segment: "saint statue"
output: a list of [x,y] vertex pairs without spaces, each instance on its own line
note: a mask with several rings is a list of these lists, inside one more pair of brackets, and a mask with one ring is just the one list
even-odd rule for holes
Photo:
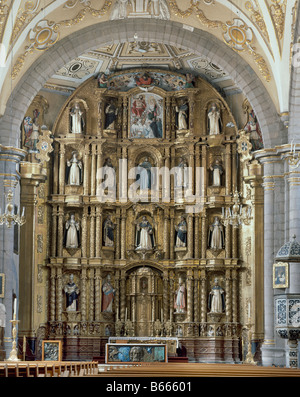
[[209,294],[208,305],[208,307],[211,313],[222,313],[225,309],[225,301],[224,290],[219,286],[218,282],[218,278],[215,278],[213,287]]
[[181,277],[179,279],[179,284],[178,288],[175,293],[174,307],[176,311],[176,313],[185,313],[186,305],[186,289],[183,281]]
[[140,190],[142,190],[151,189],[152,177],[151,167],[152,167],[150,162],[149,162],[147,157],[146,156],[145,160],[138,165],[138,169],[137,180],[140,180]]
[[186,160],[182,157],[181,156],[180,161],[176,169],[175,180],[175,187],[180,188],[189,186],[188,185],[189,175],[188,170],[188,166]]
[[224,235],[224,230],[223,226],[220,221],[219,217],[215,217],[214,220],[213,224],[211,225],[209,229],[208,240],[208,244],[209,248],[214,250],[223,249],[224,247],[224,240],[225,242]]
[[141,222],[137,224],[136,235],[136,250],[151,250],[154,248],[155,244],[152,225],[150,223],[144,215]]
[[80,244],[79,224],[75,219],[75,215],[71,213],[70,219],[66,222],[65,229],[65,239],[64,237],[65,243],[65,247],[68,248],[78,248]]
[[165,20],[168,20],[170,17],[170,13],[167,2],[166,0],[152,0],[151,3],[151,14],[154,18],[155,17]]
[[78,302],[79,290],[78,286],[74,283],[74,275],[70,274],[69,278],[69,282],[65,285],[64,290],[66,297],[66,310],[69,311],[77,311],[78,309]]
[[214,103],[213,103],[208,113],[208,127],[209,135],[212,135],[221,134],[222,128],[222,124],[221,119],[220,112],[216,104]]
[[111,130],[115,129],[115,121],[117,118],[118,113],[118,109],[113,100],[112,98],[107,105],[105,109],[105,116],[106,114],[105,121],[105,129],[107,129]]
[[77,157],[77,153],[75,152],[74,151],[71,159],[67,161],[66,179],[66,183],[69,185],[73,185],[78,186],[82,184],[82,163]]
[[110,158],[107,158],[104,163],[103,166],[103,181],[107,181],[106,182],[107,187],[111,187],[114,188],[115,186],[115,170],[113,166],[112,162]]
[[110,274],[108,274],[104,283],[102,287],[102,312],[107,312],[112,313],[112,309],[113,299],[116,291],[111,284],[111,278]]
[[25,139],[24,146],[25,146],[31,150],[36,152],[37,151],[37,145],[39,138],[39,125],[38,118],[40,113],[38,109],[33,110],[33,119],[30,118],[32,117],[25,117],[23,124],[25,133]]
[[223,168],[221,165],[220,161],[217,159],[214,164],[210,167],[210,169],[212,172],[212,185],[215,186],[221,186],[221,177],[223,173]]
[[119,19],[123,19],[127,17],[127,6],[129,2],[129,0],[116,0],[116,2],[111,14],[110,19],[112,20]]
[[187,224],[185,219],[182,215],[180,223],[176,226],[175,227],[176,233],[177,231],[176,240],[176,245],[175,243],[176,248],[180,248],[188,246],[187,245]]
[[105,221],[104,223],[103,230],[103,234],[104,246],[109,247],[113,247],[114,245],[114,230],[115,226],[111,219],[111,218],[110,214]]
[[72,133],[77,134],[82,134],[85,123],[84,124],[83,112],[80,108],[79,103],[76,102],[73,108],[71,109],[70,114],[70,129]]
[[188,129],[188,104],[187,100],[183,99],[182,99],[179,105],[180,106],[176,106],[177,118],[177,128],[180,130],[184,130]]

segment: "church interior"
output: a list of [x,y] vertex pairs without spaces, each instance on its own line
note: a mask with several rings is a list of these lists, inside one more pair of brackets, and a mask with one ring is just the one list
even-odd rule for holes
[[165,370],[173,377],[179,364],[182,373],[248,376],[299,376],[300,302],[300,102],[299,42],[300,25],[298,0],[176,0],[33,0],[3,0],[0,6],[0,376],[59,376],[64,373],[80,376],[131,376],[136,373],[158,375]]

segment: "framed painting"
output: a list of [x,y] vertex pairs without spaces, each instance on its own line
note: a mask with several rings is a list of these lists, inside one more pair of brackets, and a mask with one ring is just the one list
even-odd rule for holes
[[53,340],[43,340],[42,343],[42,361],[61,361],[62,357],[62,354],[61,341]]
[[0,274],[0,298],[4,298],[5,294],[5,274],[1,273]]
[[273,263],[273,288],[288,288],[289,284],[288,264],[289,263],[283,262]]
[[131,97],[130,102],[130,121],[129,138],[163,138],[164,113],[164,98],[158,95],[151,92],[142,92]]

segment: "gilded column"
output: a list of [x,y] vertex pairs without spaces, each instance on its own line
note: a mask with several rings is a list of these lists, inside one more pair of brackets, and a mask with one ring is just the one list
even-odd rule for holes
[[59,257],[62,257],[63,255],[63,248],[64,230],[64,210],[62,205],[59,206],[58,217],[58,236],[57,251]]
[[90,181],[91,189],[91,194],[93,197],[96,193],[96,144],[93,143],[92,145],[91,164],[91,183]]
[[56,269],[53,265],[51,268],[50,277],[50,321],[53,322],[55,321],[55,312],[56,312],[55,308],[56,300]]
[[116,288],[115,297],[115,307],[116,315],[115,320],[119,320],[120,318],[120,312],[119,314],[120,306],[120,271],[117,270],[115,273],[115,290]]
[[193,233],[193,215],[191,214],[190,213],[187,217],[187,246],[188,250],[187,255],[188,258],[192,258],[193,256],[193,242],[194,238]]
[[126,210],[124,209],[122,209],[121,224],[121,259],[125,259],[127,257],[125,256],[126,250]]
[[170,292],[169,296],[170,302],[170,320],[172,324],[174,320],[174,272],[172,271],[170,271],[169,276]]
[[95,289],[95,279],[94,281],[95,275],[95,270],[94,268],[90,268],[89,273],[89,284],[90,288],[89,299],[89,320],[90,322],[94,321],[94,315],[95,301],[95,297],[94,293]]
[[56,292],[56,320],[58,321],[62,321],[62,313],[63,309],[62,304],[62,293],[63,289],[62,278],[62,269],[61,267],[57,267],[56,280],[56,287],[57,285]]
[[232,232],[232,256],[233,258],[237,258],[238,256],[238,227],[233,227],[231,228]]
[[163,277],[164,288],[163,295],[163,320],[165,324],[168,320],[169,314],[169,303],[170,303],[168,298],[169,296],[169,277],[167,269],[165,272],[164,270]]
[[96,170],[96,185],[95,194],[98,195],[99,193],[99,187],[102,181],[100,177],[100,171],[102,167],[103,163],[102,154],[102,144],[98,144],[97,147],[97,158],[96,165],[97,163]]
[[201,230],[201,258],[206,258],[207,239],[207,221],[205,208],[204,210],[201,214],[201,221],[202,225]]
[[164,239],[163,244],[164,242],[164,247],[165,259],[168,259],[170,256],[170,252],[169,235],[169,210],[170,209],[166,208],[164,210]]
[[60,159],[59,150],[59,143],[54,141],[52,145],[53,145],[54,149],[53,171],[53,192],[54,194],[58,194],[59,192],[59,168],[60,170],[59,163],[59,157]]
[[194,239],[194,258],[198,259],[200,256],[200,244],[199,227],[199,217],[200,217],[199,213],[196,213],[194,216],[195,222]]
[[[170,179],[170,189],[171,189],[170,193],[171,197],[170,198],[172,202],[174,199],[175,194],[174,193],[174,189],[175,185],[174,180],[174,176],[171,176]],[[174,170],[175,166],[176,166],[175,161],[175,149],[173,146],[170,148],[171,152],[171,170]]]
[[52,230],[51,249],[51,253],[52,257],[56,257],[57,241],[57,206],[54,206],[52,212]]
[[174,210],[171,210],[170,215],[170,259],[174,259],[174,237],[175,239],[174,230],[175,230],[174,227]]
[[101,257],[102,239],[102,207],[98,206],[97,205],[96,212],[96,256],[97,258]]
[[116,248],[115,257],[116,259],[120,259],[121,251],[121,242],[120,225],[120,209],[117,209],[116,212]]
[[166,115],[166,139],[170,139],[171,135],[171,110],[170,105],[171,107],[171,101],[170,97],[167,97],[166,100],[166,112],[165,117]]
[[225,257],[227,258],[231,258],[231,236],[232,226],[228,224],[229,225],[225,226]]
[[205,270],[201,270],[200,274],[201,292],[201,308],[200,306],[201,313],[201,322],[204,323],[206,322],[207,310],[207,279],[206,272]]
[[231,190],[232,183],[231,182],[231,148],[230,144],[228,144],[226,145],[225,154],[225,193],[228,197],[230,195],[232,191]]
[[237,312],[238,292],[238,287],[237,289],[238,283],[238,277],[237,272],[236,270],[232,270],[232,321],[235,323],[237,323],[238,319]]
[[121,321],[123,322],[125,321],[125,317],[126,299],[126,286],[125,275],[122,271],[121,273],[120,290],[121,299],[120,300],[120,313]]
[[202,146],[202,155],[201,164],[204,171],[203,176],[203,192],[204,198],[207,194],[207,146],[203,145]]
[[195,110],[195,97],[194,92],[193,92],[189,94],[189,129],[191,134],[194,135],[194,128]]
[[86,321],[87,316],[87,312],[86,293],[87,295],[86,286],[86,282],[87,278],[86,269],[84,266],[81,271],[81,284],[80,303],[81,319],[82,321]]
[[233,194],[236,190],[237,188],[237,151],[236,144],[233,144],[232,147],[232,163],[231,167],[232,179],[232,190]]
[[170,200],[170,171],[170,148],[168,147],[169,148],[165,148],[165,162],[164,167],[165,165],[165,171],[163,180],[162,193],[162,199],[163,203],[165,201],[169,202]]
[[64,194],[65,180],[65,147],[63,143],[60,143],[60,157],[59,176],[59,194]]
[[95,255],[95,207],[93,206],[91,207],[90,220],[90,256],[92,259]]
[[100,269],[98,266],[96,269],[95,276],[94,281],[95,279],[95,321],[99,322],[100,321],[101,305],[101,280]]
[[89,148],[89,144],[87,144],[85,145],[84,154],[84,164],[83,183],[83,189],[84,195],[88,195],[89,193],[89,173],[85,171],[89,169],[89,154],[90,150]]
[[226,321],[230,323],[232,320],[232,300],[231,281],[231,271],[230,269],[226,269],[225,276],[225,284],[226,304]]
[[82,255],[83,257],[87,257],[87,223],[88,211],[88,207],[84,205],[82,219],[82,225],[81,223],[82,228],[81,233],[82,231],[81,247],[82,251]]
[[189,322],[193,322],[193,279],[193,272],[190,268],[187,272],[187,321]]
[[128,99],[125,95],[123,98],[123,116],[122,131],[122,135],[123,139],[126,139],[127,137],[128,130],[127,126],[128,122]]
[[194,318],[194,322],[197,323],[199,322],[199,272],[198,270],[194,270],[194,306],[194,314],[193,312]]

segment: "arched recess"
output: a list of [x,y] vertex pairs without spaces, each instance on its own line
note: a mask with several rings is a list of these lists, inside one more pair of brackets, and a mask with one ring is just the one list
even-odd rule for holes
[[270,96],[257,75],[244,59],[210,33],[197,29],[192,32],[183,28],[183,25],[177,22],[148,19],[127,19],[122,20],[103,22],[76,32],[61,40],[48,50],[41,54],[40,58],[26,71],[8,100],[5,113],[0,121],[1,143],[8,146],[18,146],[20,125],[27,109],[33,99],[46,81],[62,66],[87,50],[103,46],[113,42],[121,42],[132,41],[136,32],[140,40],[163,43],[190,49],[195,53],[207,57],[226,72],[234,81],[248,99],[256,114],[262,130],[265,148],[269,148],[285,142],[286,138],[283,125]]

